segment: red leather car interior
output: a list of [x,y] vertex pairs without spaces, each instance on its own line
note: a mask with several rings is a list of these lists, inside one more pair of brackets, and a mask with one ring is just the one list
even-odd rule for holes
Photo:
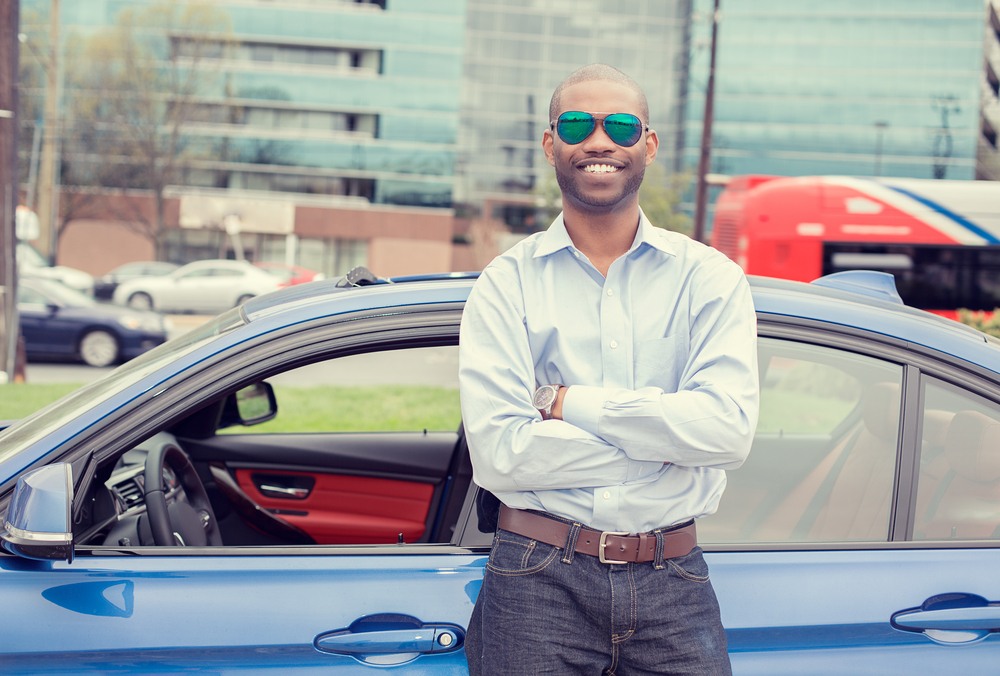
[[[268,471],[264,473],[251,469],[238,469],[235,474],[240,487],[260,505],[269,510],[277,510],[280,517],[306,531],[320,544],[367,544],[396,543],[401,532],[405,542],[414,542],[422,536],[434,488],[433,484],[378,478],[329,474]],[[315,483],[305,498],[277,497],[263,494],[254,478],[261,473],[272,479],[277,476],[315,478]]]

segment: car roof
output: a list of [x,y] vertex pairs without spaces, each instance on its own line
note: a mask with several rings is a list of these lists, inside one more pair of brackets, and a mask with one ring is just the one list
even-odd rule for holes
[[[870,287],[865,277],[848,275],[834,281],[829,277],[807,283],[750,275],[748,278],[759,317],[776,321],[813,324],[872,333],[932,349],[1000,373],[1000,341],[966,325],[889,300],[884,290]],[[330,279],[292,287],[252,299],[243,308],[248,321],[257,321],[291,312],[324,313],[318,306],[329,302],[331,314],[383,308],[441,303],[461,303],[466,300],[478,273],[453,273],[449,274],[382,279],[362,287],[345,287],[342,279]]]

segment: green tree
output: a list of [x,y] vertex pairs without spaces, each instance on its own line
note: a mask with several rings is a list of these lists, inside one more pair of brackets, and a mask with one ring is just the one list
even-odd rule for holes
[[646,168],[645,177],[639,192],[640,206],[652,224],[670,230],[690,234],[692,227],[692,218],[680,211],[681,197],[690,183],[690,173],[668,175],[661,165],[655,162]]

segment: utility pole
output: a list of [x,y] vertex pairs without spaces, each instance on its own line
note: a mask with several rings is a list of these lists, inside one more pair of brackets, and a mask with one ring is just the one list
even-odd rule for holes
[[39,171],[38,208],[37,211],[40,229],[38,244],[39,251],[49,262],[54,264],[56,238],[54,224],[58,220],[53,212],[55,184],[56,160],[56,147],[58,131],[58,80],[60,52],[59,45],[60,0],[51,0],[49,42],[49,58],[45,65],[46,75],[46,89],[41,157]]
[[16,360],[16,350],[19,332],[16,310],[16,261],[15,210],[18,198],[18,112],[19,10],[19,0],[0,0],[0,286],[0,312],[2,324],[0,328],[0,381],[5,383],[13,380]]
[[696,192],[696,206],[692,237],[699,242],[703,242],[705,238],[705,225],[707,202],[707,176],[709,169],[711,150],[712,126],[714,114],[714,87],[716,60],[716,52],[717,30],[720,17],[719,0],[714,0],[714,10],[711,17],[712,22],[709,75],[706,93],[701,144],[701,151]]

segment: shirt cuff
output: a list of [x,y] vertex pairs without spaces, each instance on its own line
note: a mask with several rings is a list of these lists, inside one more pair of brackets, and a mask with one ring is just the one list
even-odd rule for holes
[[596,436],[600,436],[598,432],[600,417],[606,401],[604,388],[589,386],[572,385],[568,388],[563,400],[562,411],[562,419],[567,422]]

